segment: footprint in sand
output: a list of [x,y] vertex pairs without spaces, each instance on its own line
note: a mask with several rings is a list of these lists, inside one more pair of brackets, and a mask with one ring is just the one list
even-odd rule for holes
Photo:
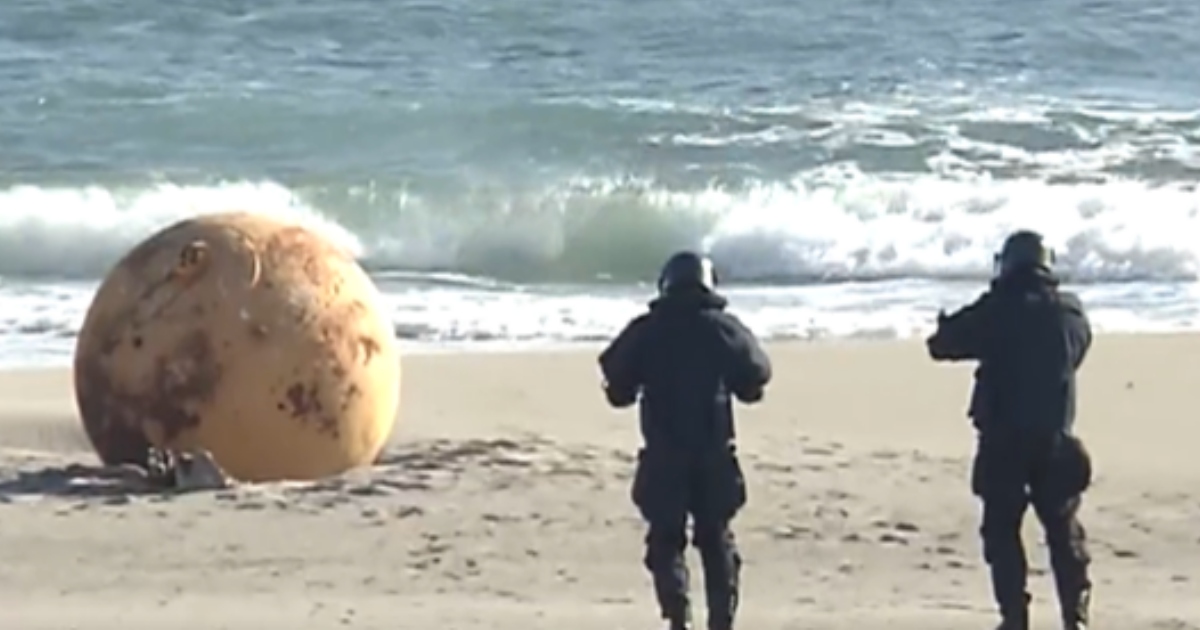
[[418,517],[424,515],[424,510],[417,506],[403,506],[396,509],[395,516],[398,519],[403,519],[411,517]]
[[792,540],[801,538],[814,537],[819,539],[820,535],[808,527],[793,525],[786,525],[774,529],[771,533],[772,538],[779,540]]
[[899,532],[908,533],[916,533],[920,531],[919,527],[912,523],[904,521],[897,521],[877,520],[872,523],[873,527],[880,529],[892,529]]

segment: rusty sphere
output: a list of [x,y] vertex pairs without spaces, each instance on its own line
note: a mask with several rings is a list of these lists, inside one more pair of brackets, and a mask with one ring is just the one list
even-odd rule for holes
[[393,430],[400,398],[400,362],[397,344],[373,283],[349,253],[306,227],[255,214],[237,212],[202,216],[178,222],[147,238],[124,256],[103,281],[91,303],[78,338],[74,360],[75,396],[88,438],[104,464],[144,463],[149,446],[182,451],[206,449],[231,477],[244,481],[301,480],[331,476],[374,461]]

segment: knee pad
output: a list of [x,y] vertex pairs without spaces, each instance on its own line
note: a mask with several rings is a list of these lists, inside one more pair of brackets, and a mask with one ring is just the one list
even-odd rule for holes
[[698,527],[694,532],[693,545],[697,548],[705,562],[717,561],[729,564],[735,569],[740,567],[741,559],[733,533],[727,527],[721,528]]
[[733,535],[727,524],[712,524],[700,522],[696,524],[693,534],[693,544],[697,549],[714,548],[723,548],[733,545],[734,539]]
[[1090,561],[1090,556],[1088,552],[1083,528],[1075,524],[1069,523],[1059,526],[1046,528],[1046,543],[1050,552],[1052,565],[1061,567],[1065,562],[1074,565],[1087,565]]
[[645,566],[652,571],[661,568],[665,568],[673,565],[679,561],[686,546],[686,540],[680,535],[675,532],[663,533],[651,531],[645,538],[646,547],[644,562]]

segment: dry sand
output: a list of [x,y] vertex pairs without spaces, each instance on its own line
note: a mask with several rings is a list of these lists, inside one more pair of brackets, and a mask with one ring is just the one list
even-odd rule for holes
[[[598,390],[593,351],[537,354],[428,355],[407,358],[403,422],[381,466],[322,483],[268,485],[174,495],[136,495],[108,486],[68,484],[61,466],[93,461],[75,419],[68,372],[57,370],[6,373],[0,382],[0,628],[25,630],[87,628],[273,629],[348,628],[611,630],[660,627],[641,560],[643,528],[627,498],[637,433],[634,414],[607,409]],[[735,523],[745,558],[742,628],[942,630],[991,627],[993,615],[976,532],[978,506],[966,487],[973,434],[963,416],[971,368],[930,364],[916,343],[774,344],[777,377],[761,407],[740,410],[741,449],[750,484],[750,504]],[[1184,336],[1099,337],[1083,376],[1080,430],[1097,459],[1098,479],[1082,514],[1093,538],[1097,628],[1200,628],[1200,424],[1193,415],[1200,392],[1200,337]],[[1040,536],[1031,514],[1027,525],[1038,628],[1053,628],[1056,609]],[[703,620],[699,562],[690,550],[698,618]]]

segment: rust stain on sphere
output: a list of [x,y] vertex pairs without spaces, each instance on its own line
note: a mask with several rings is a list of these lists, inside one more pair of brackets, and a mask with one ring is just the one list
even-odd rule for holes
[[224,213],[181,221],[149,237],[119,261],[102,283],[88,311],[75,348],[74,373],[76,399],[89,440],[105,464],[142,463],[148,446],[176,449],[205,448],[232,477],[246,481],[320,478],[373,462],[390,436],[400,402],[400,358],[392,329],[381,308],[376,288],[351,255],[306,228],[251,213]]

